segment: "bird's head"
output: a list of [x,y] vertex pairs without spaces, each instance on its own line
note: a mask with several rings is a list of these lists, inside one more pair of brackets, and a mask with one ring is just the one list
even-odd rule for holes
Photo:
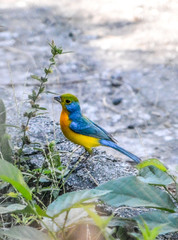
[[67,111],[71,113],[76,111],[80,111],[80,107],[78,98],[75,96],[71,94],[67,93],[68,94],[63,94],[57,97],[54,97],[55,100],[59,102],[62,106],[62,108],[67,110]]

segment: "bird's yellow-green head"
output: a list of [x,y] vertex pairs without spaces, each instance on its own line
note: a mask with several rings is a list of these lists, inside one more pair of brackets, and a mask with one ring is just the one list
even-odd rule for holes
[[57,97],[54,97],[55,100],[59,102],[62,106],[62,108],[68,110],[70,112],[72,112],[80,110],[80,108],[79,101],[77,97],[71,94],[67,93],[65,94],[63,94]]

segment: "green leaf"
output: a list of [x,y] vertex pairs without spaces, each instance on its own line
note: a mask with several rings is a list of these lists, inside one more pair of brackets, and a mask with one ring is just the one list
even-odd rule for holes
[[48,110],[46,108],[42,107],[38,107],[39,110]]
[[47,68],[49,69],[45,68],[44,71],[46,75],[47,75],[53,72],[52,68]]
[[10,141],[10,135],[6,134],[4,134],[1,139],[1,151],[4,159],[7,161],[12,163],[13,161],[12,156],[13,152],[12,151],[12,147]]
[[90,199],[97,198],[109,192],[108,190],[100,191],[102,190],[93,189],[89,190],[85,190],[73,192],[67,193],[60,196],[48,206],[46,214],[52,217],[55,217],[61,213],[72,208],[78,206],[76,205],[84,202]]
[[133,218],[133,219],[137,221],[138,224],[142,224],[144,220],[149,227],[149,228],[153,229],[155,227],[161,227],[160,232],[158,233],[163,234],[171,232],[175,232],[178,231],[178,214],[176,213],[168,213],[161,211],[152,211],[150,212],[145,213]]
[[127,228],[131,226],[133,226],[133,227],[137,225],[135,220],[134,220],[130,218],[123,218],[116,216],[117,217],[113,217],[109,223],[109,226],[112,227],[116,227],[120,226],[123,227],[127,227]]
[[123,177],[116,180],[113,180],[101,185],[95,189],[104,190],[110,190],[111,192],[99,198],[103,201],[108,204],[112,206],[117,207],[124,205],[134,207],[150,207],[163,209],[172,212],[176,211],[175,210],[175,206],[172,200],[168,194],[160,189],[154,186],[152,186],[139,180],[140,179],[135,176],[131,176],[127,177]]
[[113,217],[112,215],[108,217],[102,217],[100,216],[96,213],[90,210],[89,207],[85,206],[83,206],[84,209],[93,220],[95,222],[96,226],[98,226],[101,230],[105,230],[105,228],[106,228]]
[[43,233],[43,232],[31,227],[27,226],[16,226],[11,228],[9,229],[11,230],[1,230],[0,228],[0,234],[1,236],[5,235],[6,236],[14,238],[12,239],[23,240],[49,240],[51,239],[47,234]]
[[1,124],[1,126],[9,127],[18,128],[16,129],[21,129],[19,126],[10,124]]
[[45,93],[49,94],[47,93],[53,94],[58,96],[60,94],[53,92],[49,91],[45,91]]
[[159,234],[161,227],[159,226],[155,227],[152,229],[150,229],[148,225],[147,225],[145,221],[144,220],[142,224],[144,225],[138,224],[138,226],[143,236],[144,240],[155,240],[156,238]]
[[10,213],[14,212],[18,210],[20,210],[20,211],[26,208],[26,205],[16,204],[12,204],[8,205],[7,207],[5,207],[1,205],[0,206],[0,214]]
[[31,75],[31,78],[35,79],[39,81],[41,81],[40,77],[39,77],[36,75]]
[[47,217],[50,218],[46,213],[46,211],[42,209],[39,205],[35,204],[34,205],[34,206],[27,205],[26,207],[21,210],[20,209],[18,210],[17,208],[16,213],[22,214],[35,215],[35,216],[38,215],[35,213],[39,213],[38,214],[39,215],[43,217]]
[[2,99],[0,99],[0,124],[5,124],[6,120],[6,109],[4,103]]
[[156,238],[160,233],[161,228],[162,227],[158,226],[156,227],[155,227],[151,230],[150,235],[150,237],[152,240],[156,239]]
[[140,170],[138,178],[140,180],[143,182],[155,185],[166,186],[174,182],[172,178],[166,173],[168,172],[163,172],[163,171],[154,166],[148,166]]
[[17,198],[18,198],[19,194],[20,193],[10,192],[4,195],[8,196],[6,197]]
[[20,170],[19,170],[14,166],[10,163],[2,159],[0,159],[0,179],[2,179],[4,181],[9,183],[21,193],[26,199],[31,200],[32,198],[31,192],[24,180],[22,174]]
[[42,209],[39,205],[35,204],[34,206],[35,206],[36,211],[38,214],[39,215],[45,217],[49,217],[46,213],[46,211]]
[[1,140],[6,131],[6,125],[5,127],[6,117],[6,111],[4,103],[0,98],[0,143],[1,141]]
[[145,167],[150,166],[154,166],[165,172],[167,171],[167,168],[157,159],[149,159],[147,160],[140,162],[142,163],[137,164],[136,168],[139,170]]

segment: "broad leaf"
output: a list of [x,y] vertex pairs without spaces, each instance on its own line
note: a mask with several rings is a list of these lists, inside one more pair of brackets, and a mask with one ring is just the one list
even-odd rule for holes
[[27,226],[15,226],[17,227],[13,227],[8,230],[1,230],[0,228],[0,235],[3,236],[3,235],[13,238],[11,239],[24,240],[50,240],[51,238],[46,234],[34,228]]
[[150,167],[146,167],[140,170],[138,178],[143,182],[155,185],[166,186],[174,182],[172,178],[165,172],[164,172],[156,167],[152,166],[148,166]]
[[45,210],[44,210],[39,206],[36,204],[35,203],[33,207],[29,206],[31,205],[24,206],[26,207],[21,210],[18,210],[17,208],[16,213],[32,215],[36,215],[36,213],[40,216],[44,217],[48,217],[48,218],[50,217],[46,214]]
[[22,174],[20,170],[19,170],[14,166],[10,163],[2,159],[0,159],[0,179],[11,184],[12,184],[13,187],[17,189],[17,191],[21,193],[26,199],[31,200],[32,198],[31,192],[24,180]]
[[149,159],[147,160],[140,162],[142,163],[137,164],[136,168],[139,169],[141,169],[148,166],[154,166],[165,172],[167,171],[167,168],[157,159]]
[[93,189],[89,190],[85,190],[72,192],[64,194],[60,196],[53,202],[48,206],[46,214],[52,217],[55,217],[61,213],[65,211],[71,209],[69,208],[76,207],[78,203],[79,204],[84,202],[90,199],[97,198],[98,198],[110,192],[111,191],[106,190],[101,190]]
[[172,200],[168,194],[160,189],[154,186],[152,186],[139,180],[137,177],[133,176],[128,176],[130,177],[123,177],[116,180],[113,180],[101,185],[95,189],[104,190],[110,190],[111,192],[99,198],[103,201],[108,204],[112,206],[117,207],[124,205],[134,207],[150,207],[163,209],[172,212],[176,211],[175,210],[175,206]]
[[136,221],[130,218],[124,218],[116,216],[117,217],[113,217],[109,223],[108,226],[113,227],[119,227],[117,226],[124,227],[129,227],[133,226],[133,227],[137,225]]
[[168,233],[170,232],[174,232],[178,231],[178,214],[176,213],[169,213],[158,211],[152,211],[140,215],[136,217],[134,217],[134,220],[136,220],[138,224],[143,224],[143,221],[145,221],[148,226],[152,229],[159,226],[161,227],[159,233],[162,234]]
[[26,208],[26,205],[16,204],[12,204],[8,205],[7,207],[5,207],[1,205],[0,206],[0,214],[10,213],[13,212],[20,210],[20,211]]

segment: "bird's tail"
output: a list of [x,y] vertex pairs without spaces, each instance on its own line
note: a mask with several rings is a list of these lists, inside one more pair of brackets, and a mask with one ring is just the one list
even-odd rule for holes
[[118,151],[127,156],[133,160],[137,163],[140,163],[141,159],[133,154],[124,149],[120,147],[115,143],[111,141],[102,139],[103,140],[100,140],[101,145],[110,147]]

